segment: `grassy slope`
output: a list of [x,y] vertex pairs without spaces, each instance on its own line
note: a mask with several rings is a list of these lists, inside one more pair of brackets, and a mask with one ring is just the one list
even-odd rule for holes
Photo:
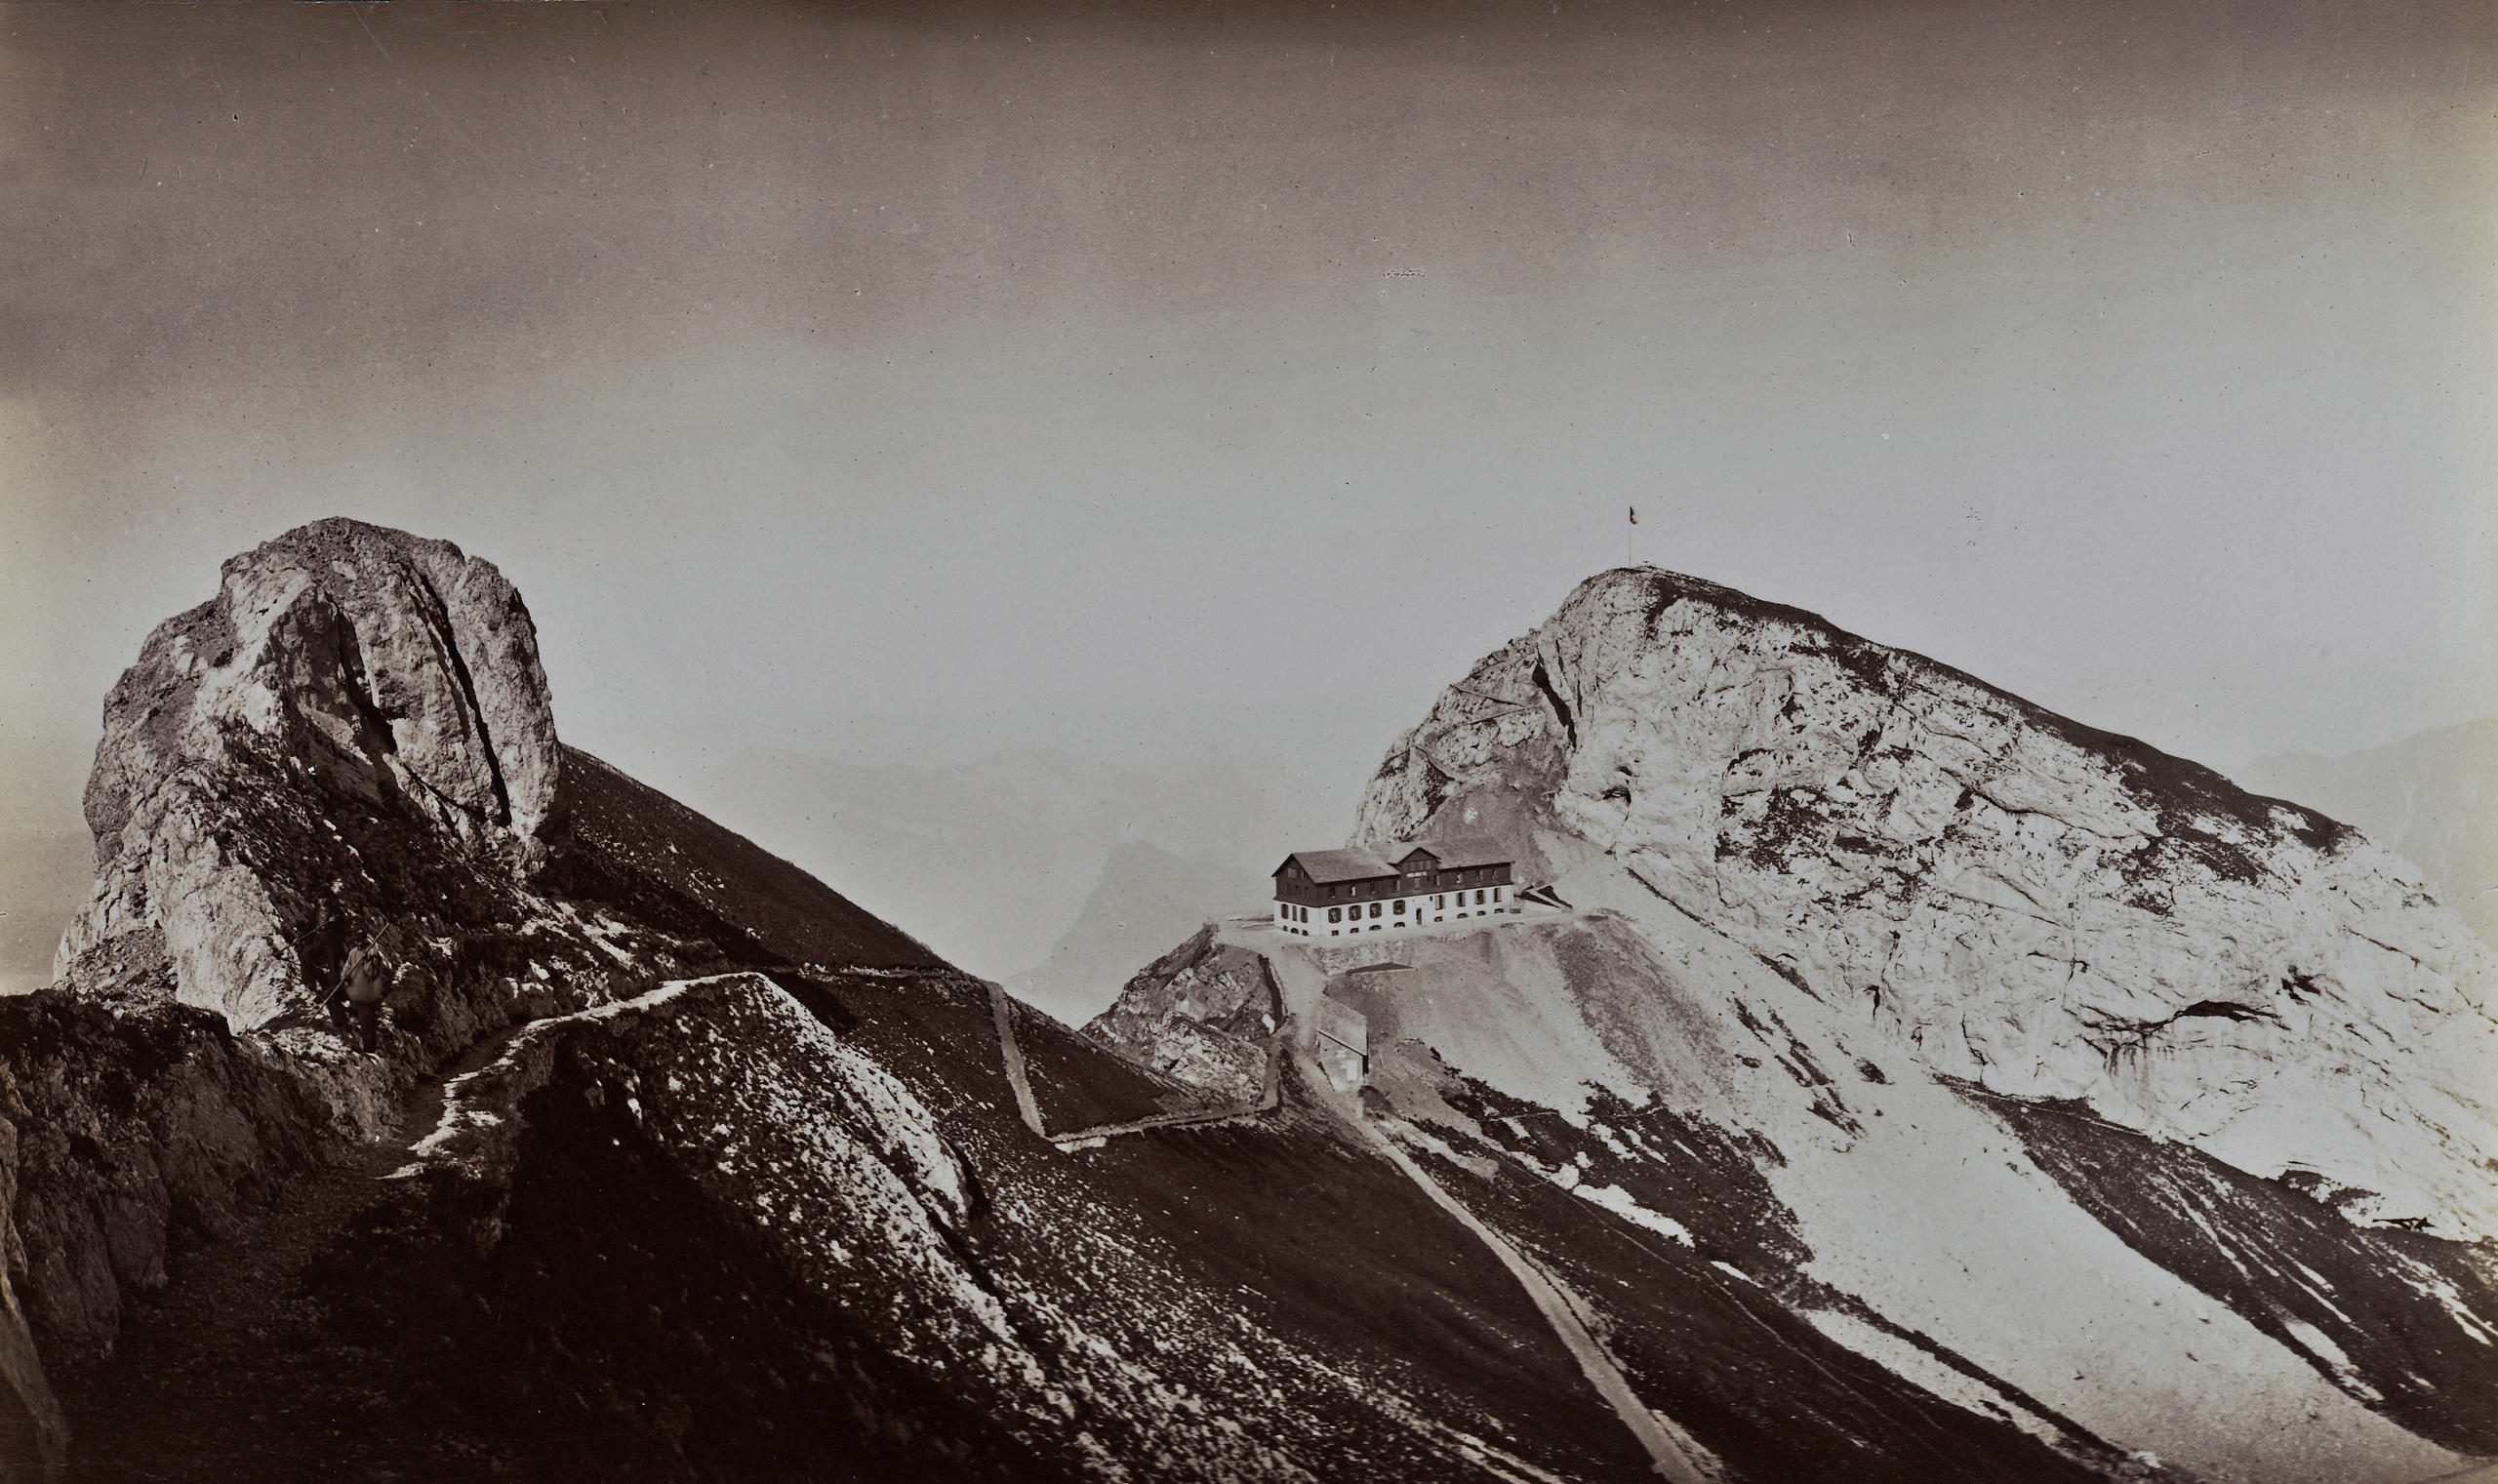
[[872,966],[935,966],[943,962],[934,951],[865,910],[807,873],[580,749],[566,747],[562,801],[570,835],[555,863],[551,883],[565,894],[602,902],[663,930],[709,938],[734,954],[754,962]]
[[[801,1000],[905,1080],[939,1115],[981,1178],[995,1214],[966,1236],[1006,1291],[1077,1313],[1084,1328],[1211,1395],[1234,1389],[1209,1342],[1217,1338],[1253,1355],[1266,1382],[1278,1389],[1273,1422],[1301,1435],[1294,1449],[1319,1477],[1447,1478],[1453,1462],[1292,1356],[1294,1349],[1412,1400],[1429,1416],[1568,1476],[1638,1478],[1647,1464],[1498,1262],[1386,1163],[1350,1142],[1288,1084],[1284,1109],[1258,1124],[1156,1132],[1071,1153],[1051,1153],[1026,1132],[1009,1105],[984,994],[970,982],[930,982],[905,989],[826,983],[805,988]],[[1058,1082],[1099,1082],[1103,1108],[1122,1112],[1137,1091],[1133,1071],[1109,1053],[1069,1033],[1051,1049]]]
[[[1534,1467],[1573,1479],[1637,1479],[1647,1464],[1499,1263],[1388,1164],[1351,1143],[1289,1088],[1284,1110],[1259,1124],[1154,1133],[1081,1151],[1054,1150],[1024,1129],[1007,1090],[985,986],[786,863],[590,758],[574,753],[567,787],[573,833],[549,879],[568,892],[763,965],[821,1021],[895,1074],[929,1107],[975,1173],[982,1197],[959,1238],[1023,1333],[1043,1348],[1085,1335],[1236,1417],[1317,1477],[1439,1482],[1482,1475],[1449,1428]],[[324,1444],[327,1457],[421,1464],[430,1477],[485,1477],[500,1466],[542,1478],[1060,1477],[1085,1472],[1081,1459],[1022,1454],[881,1351],[875,1316],[831,1311],[815,1292],[774,1269],[745,1234],[750,1216],[691,1194],[624,1121],[562,1083],[532,1104],[522,1177],[497,1221],[507,1235],[482,1260],[443,1248],[441,1232],[468,1227],[458,1213],[382,1209],[308,1270],[319,1326],[292,1338],[336,1355],[348,1376],[314,1410],[381,1393],[393,1399]],[[1171,1090],[1044,1017],[1024,1016],[1038,1083],[1054,1121],[1157,1111]],[[1085,1420],[1116,1456],[1152,1460],[1150,1407]]]

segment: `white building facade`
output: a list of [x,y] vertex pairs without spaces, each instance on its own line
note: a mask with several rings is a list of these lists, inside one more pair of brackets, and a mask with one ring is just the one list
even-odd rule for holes
[[1482,836],[1418,843],[1385,854],[1366,847],[1294,853],[1275,871],[1274,924],[1285,932],[1315,939],[1443,925],[1518,912],[1511,862],[1498,843]]

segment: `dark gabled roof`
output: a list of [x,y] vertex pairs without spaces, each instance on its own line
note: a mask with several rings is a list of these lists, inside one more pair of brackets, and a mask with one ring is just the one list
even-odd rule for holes
[[1455,869],[1505,864],[1511,862],[1511,854],[1495,839],[1481,834],[1417,842],[1397,852],[1394,859],[1400,864],[1416,850],[1428,851],[1439,863],[1441,869]]
[[1408,846],[1391,847],[1392,854],[1359,846],[1336,850],[1295,852],[1276,867],[1274,874],[1281,875],[1286,866],[1297,863],[1309,881],[1322,885],[1390,878],[1399,875],[1399,866],[1418,851],[1428,852],[1438,863],[1439,869],[1464,869],[1511,863],[1511,856],[1498,841],[1488,836],[1474,835],[1417,842]]
[[[1329,884],[1391,877],[1397,874],[1395,868],[1374,851],[1362,846],[1337,850],[1296,852],[1287,858],[1285,864],[1297,863],[1312,883]],[[1283,867],[1280,863],[1275,872],[1281,874]]]

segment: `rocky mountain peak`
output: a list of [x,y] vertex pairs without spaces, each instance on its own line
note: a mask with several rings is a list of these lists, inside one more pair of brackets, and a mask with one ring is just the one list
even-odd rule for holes
[[2077,1099],[2119,1125],[2191,1143],[2254,1174],[2306,1179],[2350,1217],[2478,1236],[2498,1232],[2498,1201],[2478,1160],[2498,1142],[2484,1072],[2498,1051],[2498,961],[2425,887],[2417,870],[2346,826],[2298,805],[2247,794],[2206,768],[2066,719],[1939,663],[1846,633],[1818,617],[1658,569],[1619,569],[1589,580],[1548,622],[1484,659],[1390,749],[1362,803],[1355,839],[1364,843],[1488,829],[1511,843],[1528,877],[1609,868],[1744,946],[1813,996],[1881,1028],[1933,1071],[2025,1099]]
[[[110,694],[86,803],[100,867],[91,898],[62,938],[53,984],[0,1001],[0,1478],[52,1477],[83,1404],[91,1457],[104,1473],[123,1445],[181,1471],[222,1449],[150,1437],[140,1417],[191,1407],[231,1420],[318,1372],[362,1368],[313,1364],[280,1380],[234,1371],[328,1343],[305,1333],[272,1339],[273,1312],[324,1281],[310,1260],[352,1262],[364,1247],[350,1225],[417,1190],[411,1162],[454,1082],[531,1023],[576,1018],[607,1034],[625,1023],[600,1013],[676,982],[811,963],[878,975],[936,965],[933,953],[792,866],[557,739],[529,610],[494,566],[447,543],[343,519],[303,526],[225,563],[216,596],[156,627]],[[138,1297],[175,1281],[178,1256],[205,1242],[252,1273],[193,1314],[220,1363],[188,1368],[144,1398],[104,1380]],[[872,1071],[839,1058],[841,1088],[889,1143],[907,1103]],[[445,1239],[491,1241],[505,1229],[498,1191],[454,1220],[410,1219],[437,1262]],[[352,1020],[337,997],[347,953],[360,944],[378,949],[380,1005]],[[302,1432],[245,1455],[294,1460],[269,1477],[336,1477],[355,1469],[303,1457]],[[701,1040],[712,1052],[776,1033],[711,1023]],[[893,1156],[922,1186],[945,1172],[917,1146]],[[764,980],[754,983],[782,1020],[802,1014]],[[469,1182],[476,1172],[454,1160],[443,1179]],[[75,1382],[65,1407],[49,1376]]]
[[179,997],[249,1026],[277,1014],[297,974],[285,945],[316,918],[345,916],[351,883],[371,874],[350,846],[329,871],[315,868],[301,840],[340,838],[323,805],[380,812],[515,880],[543,864],[556,810],[562,758],[531,618],[519,594],[489,561],[464,556],[455,544],[337,517],[302,526],[223,563],[218,595],[157,626],[110,694],[84,805],[99,858],[96,893],[64,938],[57,972],[131,934],[160,934]]
[[494,565],[452,544],[342,517],[299,527],[222,564],[219,595],[158,626],[106,701],[103,738],[85,802],[89,822],[105,856],[156,783],[189,757],[218,751],[223,732],[238,726],[283,744],[302,743],[350,790],[405,792],[457,834],[533,837],[547,823],[560,766],[550,701],[527,607]]
[[[254,1459],[258,1477],[311,1481],[385,1471],[427,1478],[1606,1479],[1643,1477],[1644,1455],[1529,1297],[1467,1228],[1317,1111],[1272,1105],[1209,1121],[1187,1091],[1007,998],[794,867],[553,737],[524,608],[492,569],[440,542],[326,521],[229,563],[218,598],[159,628],[112,696],[91,798],[104,876],[62,949],[62,982],[0,1005],[0,1477],[197,1472],[202,1459]],[[1266,1029],[1274,995],[1254,955],[1228,955],[1229,975],[1175,973],[1175,1011]],[[391,977],[373,1027],[350,1038],[323,1014],[345,943],[379,941]],[[1101,1132],[1073,1158],[1044,1125]]]

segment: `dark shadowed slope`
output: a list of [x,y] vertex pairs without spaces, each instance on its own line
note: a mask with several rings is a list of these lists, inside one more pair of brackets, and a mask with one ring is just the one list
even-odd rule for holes
[[1966,1093],[2019,1134],[2029,1154],[2081,1205],[2133,1248],[2225,1304],[2299,1355],[2336,1388],[2362,1399],[2414,1431],[2464,1453],[2498,1454],[2498,1334],[2482,1316],[2498,1314],[2498,1267],[2483,1251],[2398,1228],[2356,1230],[2326,1203],[2313,1179],[2258,1180],[2188,1146],[2157,1143],[2101,1120],[2080,1106],[2000,1098],[1967,1087]]
[[559,849],[550,881],[571,895],[613,904],[655,926],[713,940],[751,962],[844,964],[876,967],[935,965],[936,953],[802,870],[578,748],[566,746],[561,796],[573,840]]
[[[488,1477],[487,1459],[538,1478],[699,1479],[1097,1478],[1638,1479],[1644,1464],[1504,1270],[1384,1161],[1349,1142],[1296,1093],[1266,1122],[1148,1134],[1068,1153],[1030,1136],[1007,1099],[986,986],[958,975],[840,972],[788,981],[796,1005],[763,983],[537,1027],[460,1104],[518,1114],[514,1139],[473,1122],[336,1250],[324,1278],[323,1333],[379,1362],[392,1417],[431,1478]],[[925,1152],[961,1174],[960,1193],[896,1206],[856,1176],[811,1195],[825,1169],[799,1108],[759,1115],[789,1094],[839,1105],[862,1065],[899,1080],[885,1106],[924,1109]],[[1119,1096],[1134,1077],[1103,1050],[1068,1034],[1055,1059],[1059,1076]],[[931,1346],[951,1314],[990,1315],[979,1346]],[[777,1068],[812,1041],[834,1073],[790,1084]],[[888,1123],[884,1168],[910,1169],[911,1127]],[[891,1233],[926,1220],[922,1256],[896,1267]],[[484,1248],[442,1240],[492,1211],[499,1235]],[[752,1020],[730,1060],[709,1049],[720,1029]]]
[[[224,1247],[172,1258],[173,1293],[141,1307],[120,1360],[81,1375],[70,1401],[82,1434],[118,1439],[77,1457],[78,1481],[202,1477],[200,1459],[248,1460],[253,1478],[312,1481],[342,1477],[705,1479],[1091,1478],[1112,1458],[1140,1478],[1203,1478],[1221,1460],[1189,1429],[1257,1441],[1217,1471],[1240,1478],[1637,1479],[1643,1463],[1505,1270],[1395,1172],[1288,1092],[1284,1109],[1258,1125],[1162,1131],[1065,1153],[1028,1135],[1008,1098],[986,985],[947,970],[819,964],[776,973],[857,1078],[897,1077],[961,1171],[966,1203],[931,1229],[974,1306],[992,1304],[1049,1390],[1081,1397],[1065,1426],[985,1407],[957,1376],[970,1355],[937,1346],[909,1315],[954,1303],[950,1278],[873,1266],[881,1217],[869,1192],[801,1211],[774,1192],[772,1171],[795,1171],[810,1104],[853,1098],[836,1079],[755,1084],[792,1041],[764,1002],[784,991],[750,980],[748,1020],[589,1015],[540,1023],[538,1071],[504,1071],[505,1164],[439,1155],[413,1179],[388,1179],[392,1145],[287,1187],[285,1231],[234,1218]],[[571,908],[624,918],[644,902],[685,943],[710,912],[739,928],[721,958],[782,962],[842,941],[890,959],[909,946],[824,889],[606,769],[587,791],[558,869],[602,889]],[[1021,1016],[1054,1116],[1151,1112],[1172,1091],[1045,1016]],[[866,1263],[852,1275],[794,1263],[781,1234],[792,1219]],[[762,1183],[721,1180],[713,1165],[752,1150]],[[249,1302],[192,1303],[192,1281],[221,1283]]]
[[[1787,1214],[1715,1130],[1653,1109],[1641,1119],[1642,1145],[1665,1154],[1655,1162],[1616,1155],[1604,1142],[1542,1110],[1472,1089],[1452,1101],[1481,1118],[1482,1137],[1435,1124],[1411,1148],[1435,1179],[1583,1297],[1638,1394],[1711,1451],[1733,1478],[1827,1484],[2083,1480],[2105,1477],[2124,1462],[2123,1452],[2051,1413],[2023,1409],[2027,1431],[2006,1414],[1958,1405],[1834,1341],[1800,1314],[1802,1308],[1868,1311],[1801,1275]],[[1587,1184],[1627,1190],[1640,1209],[1713,1213],[1718,1223],[1680,1241],[1518,1170],[1503,1141],[1534,1160],[1582,1167]],[[2003,1384],[1970,1367],[1975,1391],[2000,1391]],[[1491,1114],[1509,1108],[1513,1124]]]

